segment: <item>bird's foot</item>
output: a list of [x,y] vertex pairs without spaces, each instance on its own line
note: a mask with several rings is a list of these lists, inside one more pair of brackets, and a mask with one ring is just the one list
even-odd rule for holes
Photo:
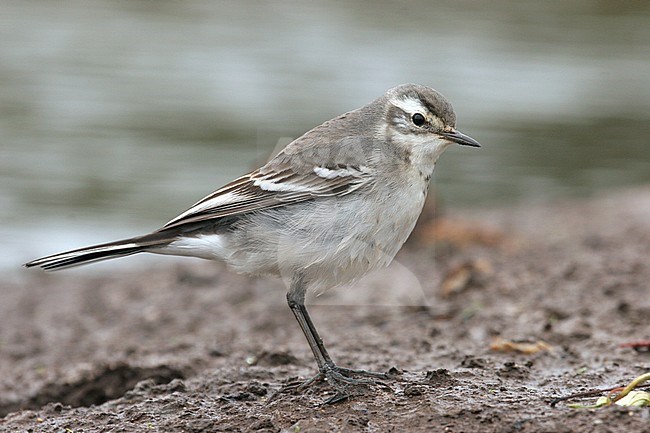
[[346,400],[351,396],[351,391],[355,388],[376,385],[392,391],[391,387],[377,379],[391,379],[395,377],[388,373],[368,371],[359,369],[352,369],[340,367],[333,363],[323,366],[318,374],[303,382],[287,386],[286,389],[292,389],[301,391],[314,384],[324,382],[333,387],[336,392],[335,395],[326,400],[324,404],[331,404]]

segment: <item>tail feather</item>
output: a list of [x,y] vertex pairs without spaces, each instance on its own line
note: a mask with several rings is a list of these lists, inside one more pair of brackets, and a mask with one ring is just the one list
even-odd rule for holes
[[123,257],[145,251],[157,247],[163,246],[169,243],[170,239],[163,240],[157,236],[152,240],[149,235],[86,247],[52,255],[34,260],[29,262],[24,265],[26,267],[39,267],[45,270],[58,270],[87,264],[119,257]]

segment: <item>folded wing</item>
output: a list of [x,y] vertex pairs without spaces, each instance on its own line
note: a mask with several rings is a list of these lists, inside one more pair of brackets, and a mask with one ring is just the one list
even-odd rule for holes
[[158,231],[164,231],[184,225],[282,206],[309,200],[319,197],[342,196],[352,193],[370,182],[370,177],[367,168],[362,166],[340,165],[329,167],[315,166],[309,171],[298,172],[288,165],[270,169],[266,166],[239,178],[197,202],[189,209],[167,223]]

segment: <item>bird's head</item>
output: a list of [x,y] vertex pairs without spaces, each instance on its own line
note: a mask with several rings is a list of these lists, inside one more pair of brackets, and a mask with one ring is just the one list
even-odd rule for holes
[[456,115],[451,105],[442,94],[428,87],[414,84],[403,84],[387,91],[383,98],[378,99],[384,106],[385,121],[380,132],[389,141],[400,148],[410,156],[414,163],[432,166],[440,155],[449,145],[454,143],[466,146],[480,147],[480,143],[474,139],[456,130]]

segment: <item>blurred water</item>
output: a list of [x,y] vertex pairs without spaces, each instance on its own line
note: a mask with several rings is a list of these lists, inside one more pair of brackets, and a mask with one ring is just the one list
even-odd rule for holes
[[436,170],[437,190],[446,204],[462,206],[505,202],[519,204],[556,197],[588,195],[609,188],[650,182],[650,2],[587,1],[557,2],[496,2],[460,1],[432,2],[332,1],[306,2],[40,1],[5,0],[0,7],[0,221],[0,265],[13,267],[34,256],[155,229],[206,194],[264,160],[282,137],[294,137],[335,115],[367,103],[397,83],[415,82],[435,87],[449,97],[458,112],[459,128],[484,143],[482,150],[459,148],[447,150]]

